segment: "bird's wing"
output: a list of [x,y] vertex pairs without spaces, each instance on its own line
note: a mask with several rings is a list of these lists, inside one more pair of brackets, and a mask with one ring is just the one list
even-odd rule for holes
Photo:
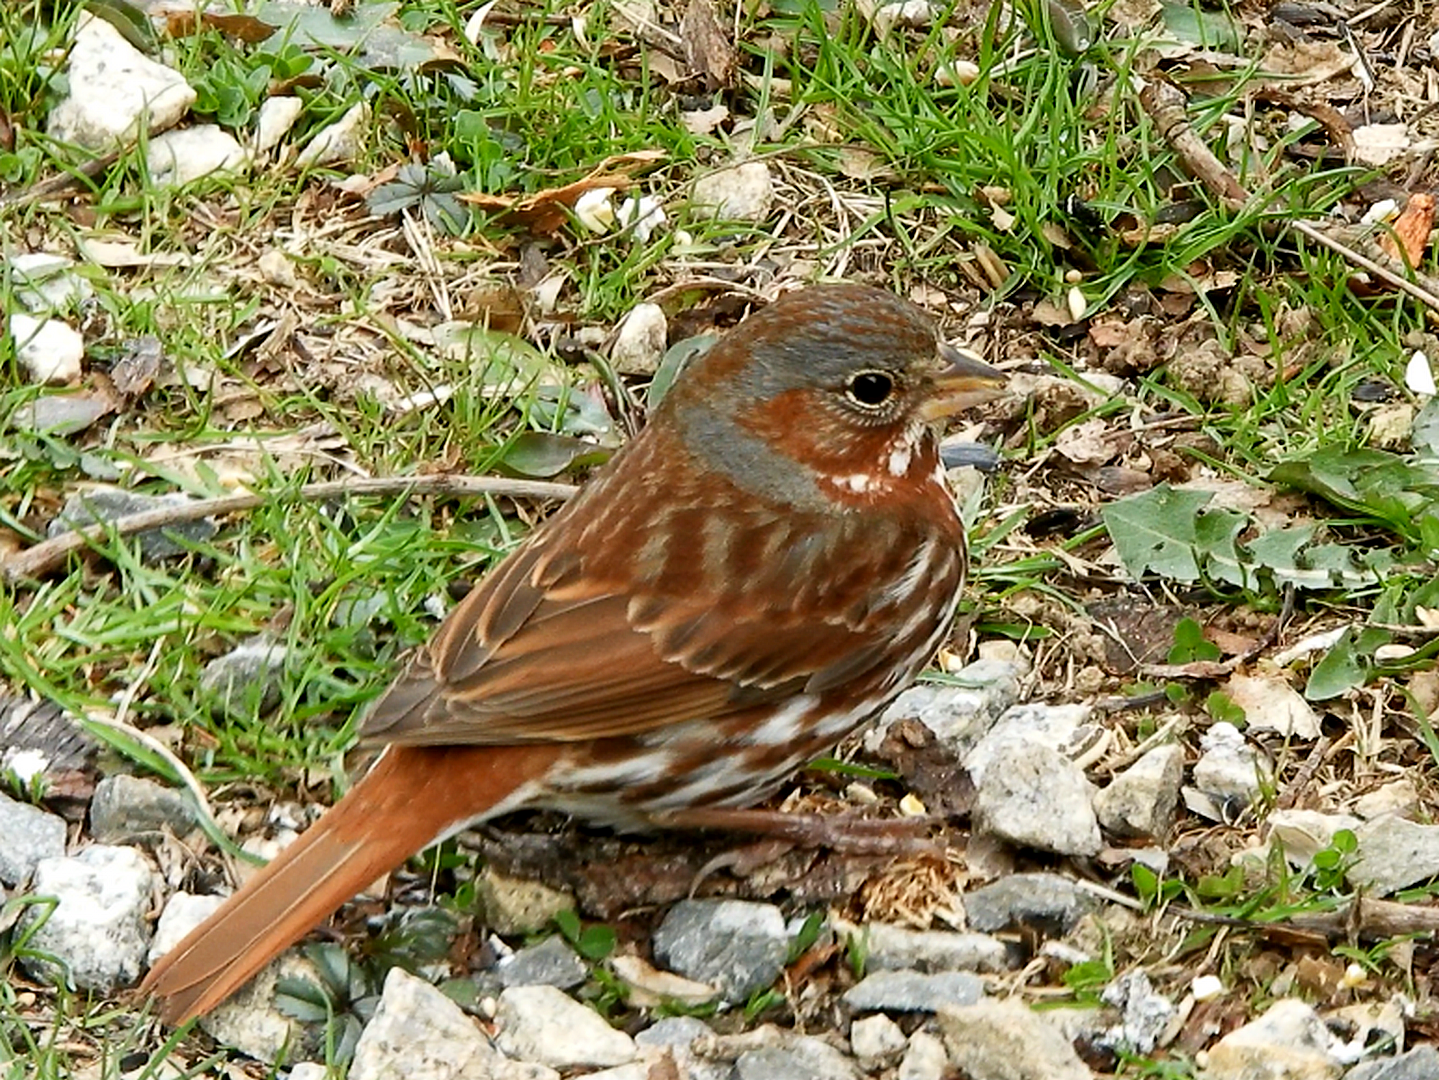
[[[730,529],[725,548],[749,573],[714,572],[689,531],[670,532],[669,547],[647,542],[673,523],[629,519],[581,532],[577,517],[565,514],[514,554],[466,597],[365,718],[360,735],[368,742],[418,745],[562,742],[643,733],[672,723],[716,717],[803,690],[818,693],[865,677],[884,678],[892,651],[907,644],[894,638],[935,588],[947,599],[959,589],[964,559],[955,538],[932,529],[906,536],[894,522],[869,537],[806,529],[805,523],[770,517]],[[908,632],[922,641],[933,633],[933,615],[915,620]]]

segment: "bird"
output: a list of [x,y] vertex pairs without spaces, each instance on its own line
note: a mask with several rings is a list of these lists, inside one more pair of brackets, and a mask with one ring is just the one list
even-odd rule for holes
[[153,966],[138,990],[177,1025],[212,1009],[366,886],[433,843],[468,827],[519,809],[552,809],[625,832],[708,827],[783,833],[788,815],[754,808],[795,772],[882,712],[931,660],[948,633],[967,573],[966,535],[942,466],[934,423],[994,394],[1005,377],[972,354],[946,344],[922,309],[880,287],[839,282],[801,286],[749,315],[682,373],[633,439],[462,599],[359,722],[359,744],[384,748],[366,774],[324,815]]

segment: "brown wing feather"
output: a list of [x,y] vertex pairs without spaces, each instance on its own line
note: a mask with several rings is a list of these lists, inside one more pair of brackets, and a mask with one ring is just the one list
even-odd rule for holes
[[[361,732],[366,742],[411,745],[565,742],[644,733],[672,723],[717,718],[805,686],[817,693],[869,675],[886,664],[891,635],[926,598],[928,584],[957,589],[963,565],[957,520],[918,515],[834,521],[760,514],[735,518],[722,542],[733,556],[760,548],[778,555],[746,577],[707,569],[691,535],[675,535],[674,527],[692,507],[677,507],[673,491],[662,505],[625,505],[623,515],[607,510],[608,494],[591,488],[514,553],[461,603],[368,715]],[[924,582],[910,582],[919,551],[928,551]],[[795,582],[827,581],[824,591],[795,587]]]

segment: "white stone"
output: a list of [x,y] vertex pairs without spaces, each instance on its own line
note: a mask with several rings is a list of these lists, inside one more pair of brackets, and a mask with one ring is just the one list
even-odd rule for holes
[[338,164],[350,161],[358,155],[364,144],[364,137],[369,119],[368,106],[360,102],[349,109],[338,121],[318,132],[306,147],[298,155],[296,163],[301,168],[307,168]]
[[1192,770],[1194,786],[1204,794],[1223,800],[1237,800],[1247,806],[1258,793],[1263,783],[1272,773],[1267,764],[1233,725],[1226,722],[1217,722],[1199,738],[1203,754]]
[[1351,883],[1363,886],[1376,895],[1383,896],[1433,876],[1439,872],[1439,825],[1423,825],[1392,816],[1378,818],[1365,822],[1355,830],[1358,847],[1356,862],[1347,875]]
[[1015,745],[1041,746],[1059,752],[1064,751],[1093,713],[1092,707],[1084,705],[1051,705],[1037,703],[1011,706],[999,718],[994,725],[963,758],[964,764],[977,784],[982,783],[986,770],[1000,748]]
[[627,197],[620,206],[616,214],[617,223],[622,227],[630,229],[634,239],[641,244],[648,243],[654,233],[666,224],[667,220],[661,201],[653,196],[641,196],[641,198]]
[[302,98],[287,95],[269,97],[260,106],[252,139],[252,147],[255,153],[263,154],[277,146],[293,127],[305,108]]
[[773,201],[773,182],[767,165],[761,161],[753,161],[704,176],[695,183],[691,203],[697,216],[726,220],[760,222],[768,217]]
[[170,897],[160,915],[147,955],[147,965],[152,966],[224,903],[226,897],[214,895],[197,895],[186,892],[176,892]]
[[1000,972],[1008,968],[1008,954],[1004,943],[986,934],[936,930],[919,931],[892,924],[873,922],[858,925],[835,919],[833,926],[840,937],[860,936],[864,942],[867,971],[912,969],[923,972],[954,971]]
[[969,1076],[1004,1077],[1008,1080],[1091,1080],[1092,1074],[1078,1057],[1072,1045],[1057,1029],[1027,1005],[1016,999],[996,1000],[984,999],[970,1006],[945,1008],[938,1013],[938,1022],[948,1049],[950,1063]]
[[546,1065],[556,1069],[615,1066],[625,1064],[637,1058],[637,1049],[632,1037],[613,1028],[597,1013],[556,988],[547,986],[510,987],[500,995],[496,1021],[500,1030],[497,1042],[503,1052],[512,1058]]
[[1163,837],[1173,823],[1183,772],[1184,750],[1176,744],[1166,744],[1150,750],[1097,794],[1094,803],[1099,822],[1108,831],[1122,837]]
[[399,1076],[410,1080],[465,1080],[511,1075],[507,1069],[516,1063],[506,1062],[477,1025],[460,1007],[431,984],[396,967],[388,971],[379,1007],[359,1038],[349,1073],[350,1080],[387,1080]]
[[908,1048],[899,1065],[897,1080],[942,1080],[948,1064],[948,1056],[940,1039],[922,1028],[911,1035]]
[[660,306],[652,303],[639,303],[627,314],[618,327],[610,359],[615,370],[622,374],[647,376],[655,373],[664,355],[668,342],[668,328],[666,315]]
[[1095,790],[1075,763],[1047,746],[1019,741],[1005,741],[995,751],[978,785],[973,816],[977,828],[1014,845],[1069,855],[1095,855],[1102,849],[1102,839],[1092,803]]
[[[142,855],[134,848],[96,844],[74,856],[41,860],[35,870],[33,891],[36,896],[56,898],[57,903],[31,937],[27,947],[57,959],[64,970],[59,972],[49,960],[25,959],[22,964],[34,977],[53,984],[62,979],[74,988],[113,992],[134,982],[140,974],[150,935],[145,921],[154,875]],[[29,923],[40,922],[44,908],[32,907],[24,917]]]
[[1222,996],[1225,991],[1223,980],[1219,977],[1211,974],[1196,976],[1193,980],[1191,986],[1191,992],[1196,1002],[1202,1003],[1214,1000]]
[[36,383],[71,383],[81,376],[84,351],[84,340],[81,334],[59,319],[39,319],[23,313],[11,314],[8,320],[8,331],[13,340],[17,357],[21,365]]
[[1421,807],[1419,793],[1413,781],[1407,778],[1400,778],[1354,799],[1353,812],[1361,818],[1370,819],[1384,816],[1388,814],[1403,818],[1413,818]]
[[200,125],[169,131],[150,141],[148,159],[152,181],[161,186],[180,186],[216,173],[232,173],[242,170],[247,164],[247,154],[235,138],[216,125]]
[[1338,1042],[1312,1007],[1297,999],[1281,999],[1273,1004],[1260,1018],[1233,1031],[1208,1050],[1204,1075],[1219,1080],[1281,1080],[1338,1077],[1342,1065],[1336,1053]]
[[576,200],[573,209],[576,218],[587,231],[600,235],[609,231],[616,223],[616,213],[611,200],[615,192],[614,188],[595,188],[583,192]]
[[47,125],[47,134],[56,139],[102,152],[133,142],[144,125],[152,135],[174,126],[195,101],[196,93],[178,72],[153,61],[133,47],[105,20],[86,14],[80,19],[69,55],[69,96],[51,111]]
[[897,1061],[906,1048],[908,1041],[898,1025],[882,1013],[852,1021],[850,1032],[851,1048],[861,1067],[870,1070],[884,1067]]
[[273,1063],[282,1051],[299,1056],[309,1056],[318,1048],[307,1044],[304,1027],[300,1022],[281,1013],[274,1004],[276,982],[281,978],[293,978],[315,983],[319,981],[318,973],[310,962],[292,951],[284,953],[263,968],[233,996],[200,1018],[198,1026],[218,1043],[238,1050],[262,1062]]

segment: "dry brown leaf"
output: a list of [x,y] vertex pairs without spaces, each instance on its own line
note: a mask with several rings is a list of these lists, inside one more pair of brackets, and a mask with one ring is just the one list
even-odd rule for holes
[[1435,198],[1429,193],[1417,193],[1411,196],[1404,210],[1392,225],[1393,233],[1383,233],[1378,239],[1379,247],[1392,257],[1402,258],[1408,266],[1413,267],[1420,265],[1427,247],[1434,220]]
[[458,198],[491,213],[516,219],[535,233],[545,235],[556,232],[568,219],[568,212],[580,196],[588,191],[601,188],[626,189],[632,184],[631,174],[651,166],[664,158],[663,151],[636,151],[607,158],[586,176],[570,184],[521,197],[474,192],[459,194]]
[[165,34],[172,38],[185,38],[204,31],[213,30],[246,44],[259,44],[275,34],[277,27],[250,15],[228,13],[216,11],[198,11],[190,10],[169,10],[165,15]]
[[687,62],[693,72],[704,76],[707,89],[711,91],[726,89],[732,85],[736,66],[736,53],[732,43],[720,24],[710,0],[690,0],[680,25],[680,33]]

